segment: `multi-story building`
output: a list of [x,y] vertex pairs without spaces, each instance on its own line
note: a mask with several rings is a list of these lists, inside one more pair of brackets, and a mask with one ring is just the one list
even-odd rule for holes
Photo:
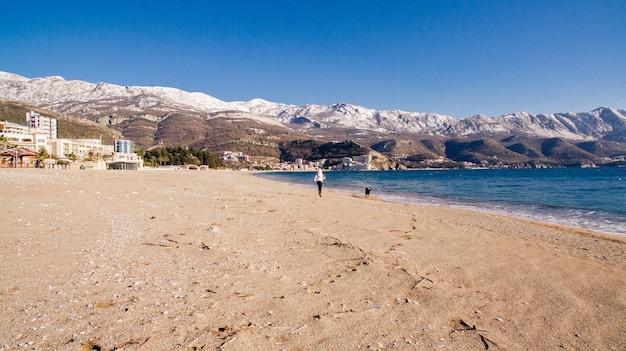
[[111,162],[109,164],[109,168],[113,169],[132,170],[138,170],[143,168],[143,159],[137,155],[134,151],[134,146],[132,141],[128,140],[115,140],[115,148]]
[[29,135],[30,132],[28,127],[24,125],[19,124],[6,121],[2,121],[0,124],[0,132],[8,139],[13,138],[18,140],[14,141],[20,141],[20,139],[26,135]]
[[116,140],[115,143],[115,152],[122,153],[133,153],[134,151],[134,146],[132,141],[128,140]]
[[31,132],[39,131],[40,132],[47,133],[50,139],[56,139],[58,135],[58,124],[56,119],[51,117],[43,116],[38,113],[34,111],[26,112],[26,125],[30,128]]
[[114,145],[103,145],[101,139],[57,139],[57,119],[43,116],[34,111],[26,112],[26,125],[21,125],[9,122],[0,122],[0,135],[4,136],[10,144],[39,153],[40,149],[45,149],[48,154],[57,159],[76,161],[83,167],[92,167],[98,169],[110,168],[115,169],[131,169],[135,170],[143,168],[143,159],[134,152],[133,142],[129,140],[116,140]]
[[5,138],[10,144],[15,145],[21,148],[28,149],[37,152],[43,147],[43,148],[47,149],[47,143],[49,139],[49,134],[38,130],[32,130],[27,126],[5,121],[0,121],[0,135],[4,136]]
[[[117,140],[115,145],[103,145],[101,139],[56,139],[56,119],[47,119],[32,111],[26,114],[27,126],[0,120],[0,135],[4,136],[9,143],[23,149],[27,149],[37,153],[43,148],[51,156],[60,160],[76,159],[87,164],[94,163],[93,168],[100,169],[106,169],[107,163],[110,168],[121,169],[141,169],[143,165],[143,159],[133,152],[133,142],[128,140]],[[106,163],[104,159],[110,160]]]
[[102,156],[108,156],[114,153],[113,145],[103,145],[100,139],[52,139],[47,142],[47,150],[49,154],[62,158],[66,158],[73,154],[77,159],[82,159],[90,157],[99,158]]

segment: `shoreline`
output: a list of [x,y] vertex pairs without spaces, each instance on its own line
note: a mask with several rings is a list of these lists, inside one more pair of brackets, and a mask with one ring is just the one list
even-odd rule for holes
[[[501,212],[469,206],[459,205],[451,205],[446,203],[436,204],[413,202],[400,200],[396,201],[373,195],[367,198],[364,195],[356,194],[348,188],[339,188],[338,190],[330,189],[332,190],[325,189],[328,191],[345,194],[349,196],[367,201],[380,201],[392,204],[401,204],[405,205],[439,209],[446,211],[451,211],[474,212],[479,216],[500,216],[511,220],[538,226],[542,226],[559,231],[568,233],[566,235],[575,235],[594,240],[597,239],[615,242],[626,245],[626,236],[612,233],[606,233],[584,228],[557,223],[548,222],[540,219],[529,218]],[[278,183],[313,189],[313,186],[307,186],[307,184],[278,179],[264,178],[264,179]],[[250,172],[253,176],[255,173],[262,174],[262,170],[257,172]],[[623,261],[626,262],[626,256]]]
[[502,350],[525,349],[623,349],[626,345],[626,292],[626,241],[613,236],[502,215],[460,209],[399,203],[326,189],[319,199],[316,189],[253,176],[251,172],[221,171],[132,172],[61,170],[1,170],[1,199],[3,214],[0,225],[11,230],[0,233],[0,300],[6,312],[0,316],[0,349],[68,350],[257,349],[435,349]]
[[[538,206],[530,203],[516,203],[499,200],[491,201],[477,198],[473,199],[460,199],[450,194],[439,196],[435,194],[418,194],[406,192],[382,192],[376,194],[381,198],[391,202],[448,208],[456,208],[501,215],[558,225],[562,225],[577,229],[586,230],[596,233],[626,238],[626,229],[621,225],[626,223],[626,219],[618,214],[597,210],[578,208],[561,208],[557,206],[543,205]],[[265,171],[258,171],[253,173],[262,178],[307,186],[307,182],[299,178],[283,178],[269,174]],[[352,193],[362,191],[356,186],[344,184],[338,186],[334,184],[337,191]],[[304,171],[295,171],[299,173]]]

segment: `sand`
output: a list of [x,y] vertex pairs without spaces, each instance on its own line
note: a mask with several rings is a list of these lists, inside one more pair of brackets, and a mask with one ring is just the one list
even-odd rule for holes
[[492,214],[451,208],[400,204],[333,190],[329,180],[321,199],[313,182],[308,187],[270,181],[242,171],[105,171],[0,169],[0,307],[0,350],[487,350],[626,350],[626,241],[622,238]]

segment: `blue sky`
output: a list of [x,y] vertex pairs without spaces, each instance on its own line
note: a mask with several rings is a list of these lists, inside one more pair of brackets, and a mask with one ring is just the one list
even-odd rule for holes
[[58,75],[70,80],[146,86],[166,86],[206,93],[224,101],[238,101],[256,98],[297,105],[345,102],[378,109],[397,109],[414,112],[433,112],[463,118],[476,114],[494,116],[521,111],[533,113],[582,112],[601,107],[626,108],[626,4],[623,0],[516,1],[374,0],[170,1],[85,1],[3,1],[0,5],[0,70],[31,78]]

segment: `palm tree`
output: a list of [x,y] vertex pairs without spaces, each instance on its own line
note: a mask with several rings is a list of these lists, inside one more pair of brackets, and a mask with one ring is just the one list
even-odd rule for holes
[[73,153],[75,152],[71,152],[67,157],[73,162],[74,162],[79,158]]
[[40,148],[38,154],[36,158],[37,164],[36,162],[37,167],[39,167],[45,158],[46,159],[50,157],[50,156],[45,148],[43,146],[41,147]]

